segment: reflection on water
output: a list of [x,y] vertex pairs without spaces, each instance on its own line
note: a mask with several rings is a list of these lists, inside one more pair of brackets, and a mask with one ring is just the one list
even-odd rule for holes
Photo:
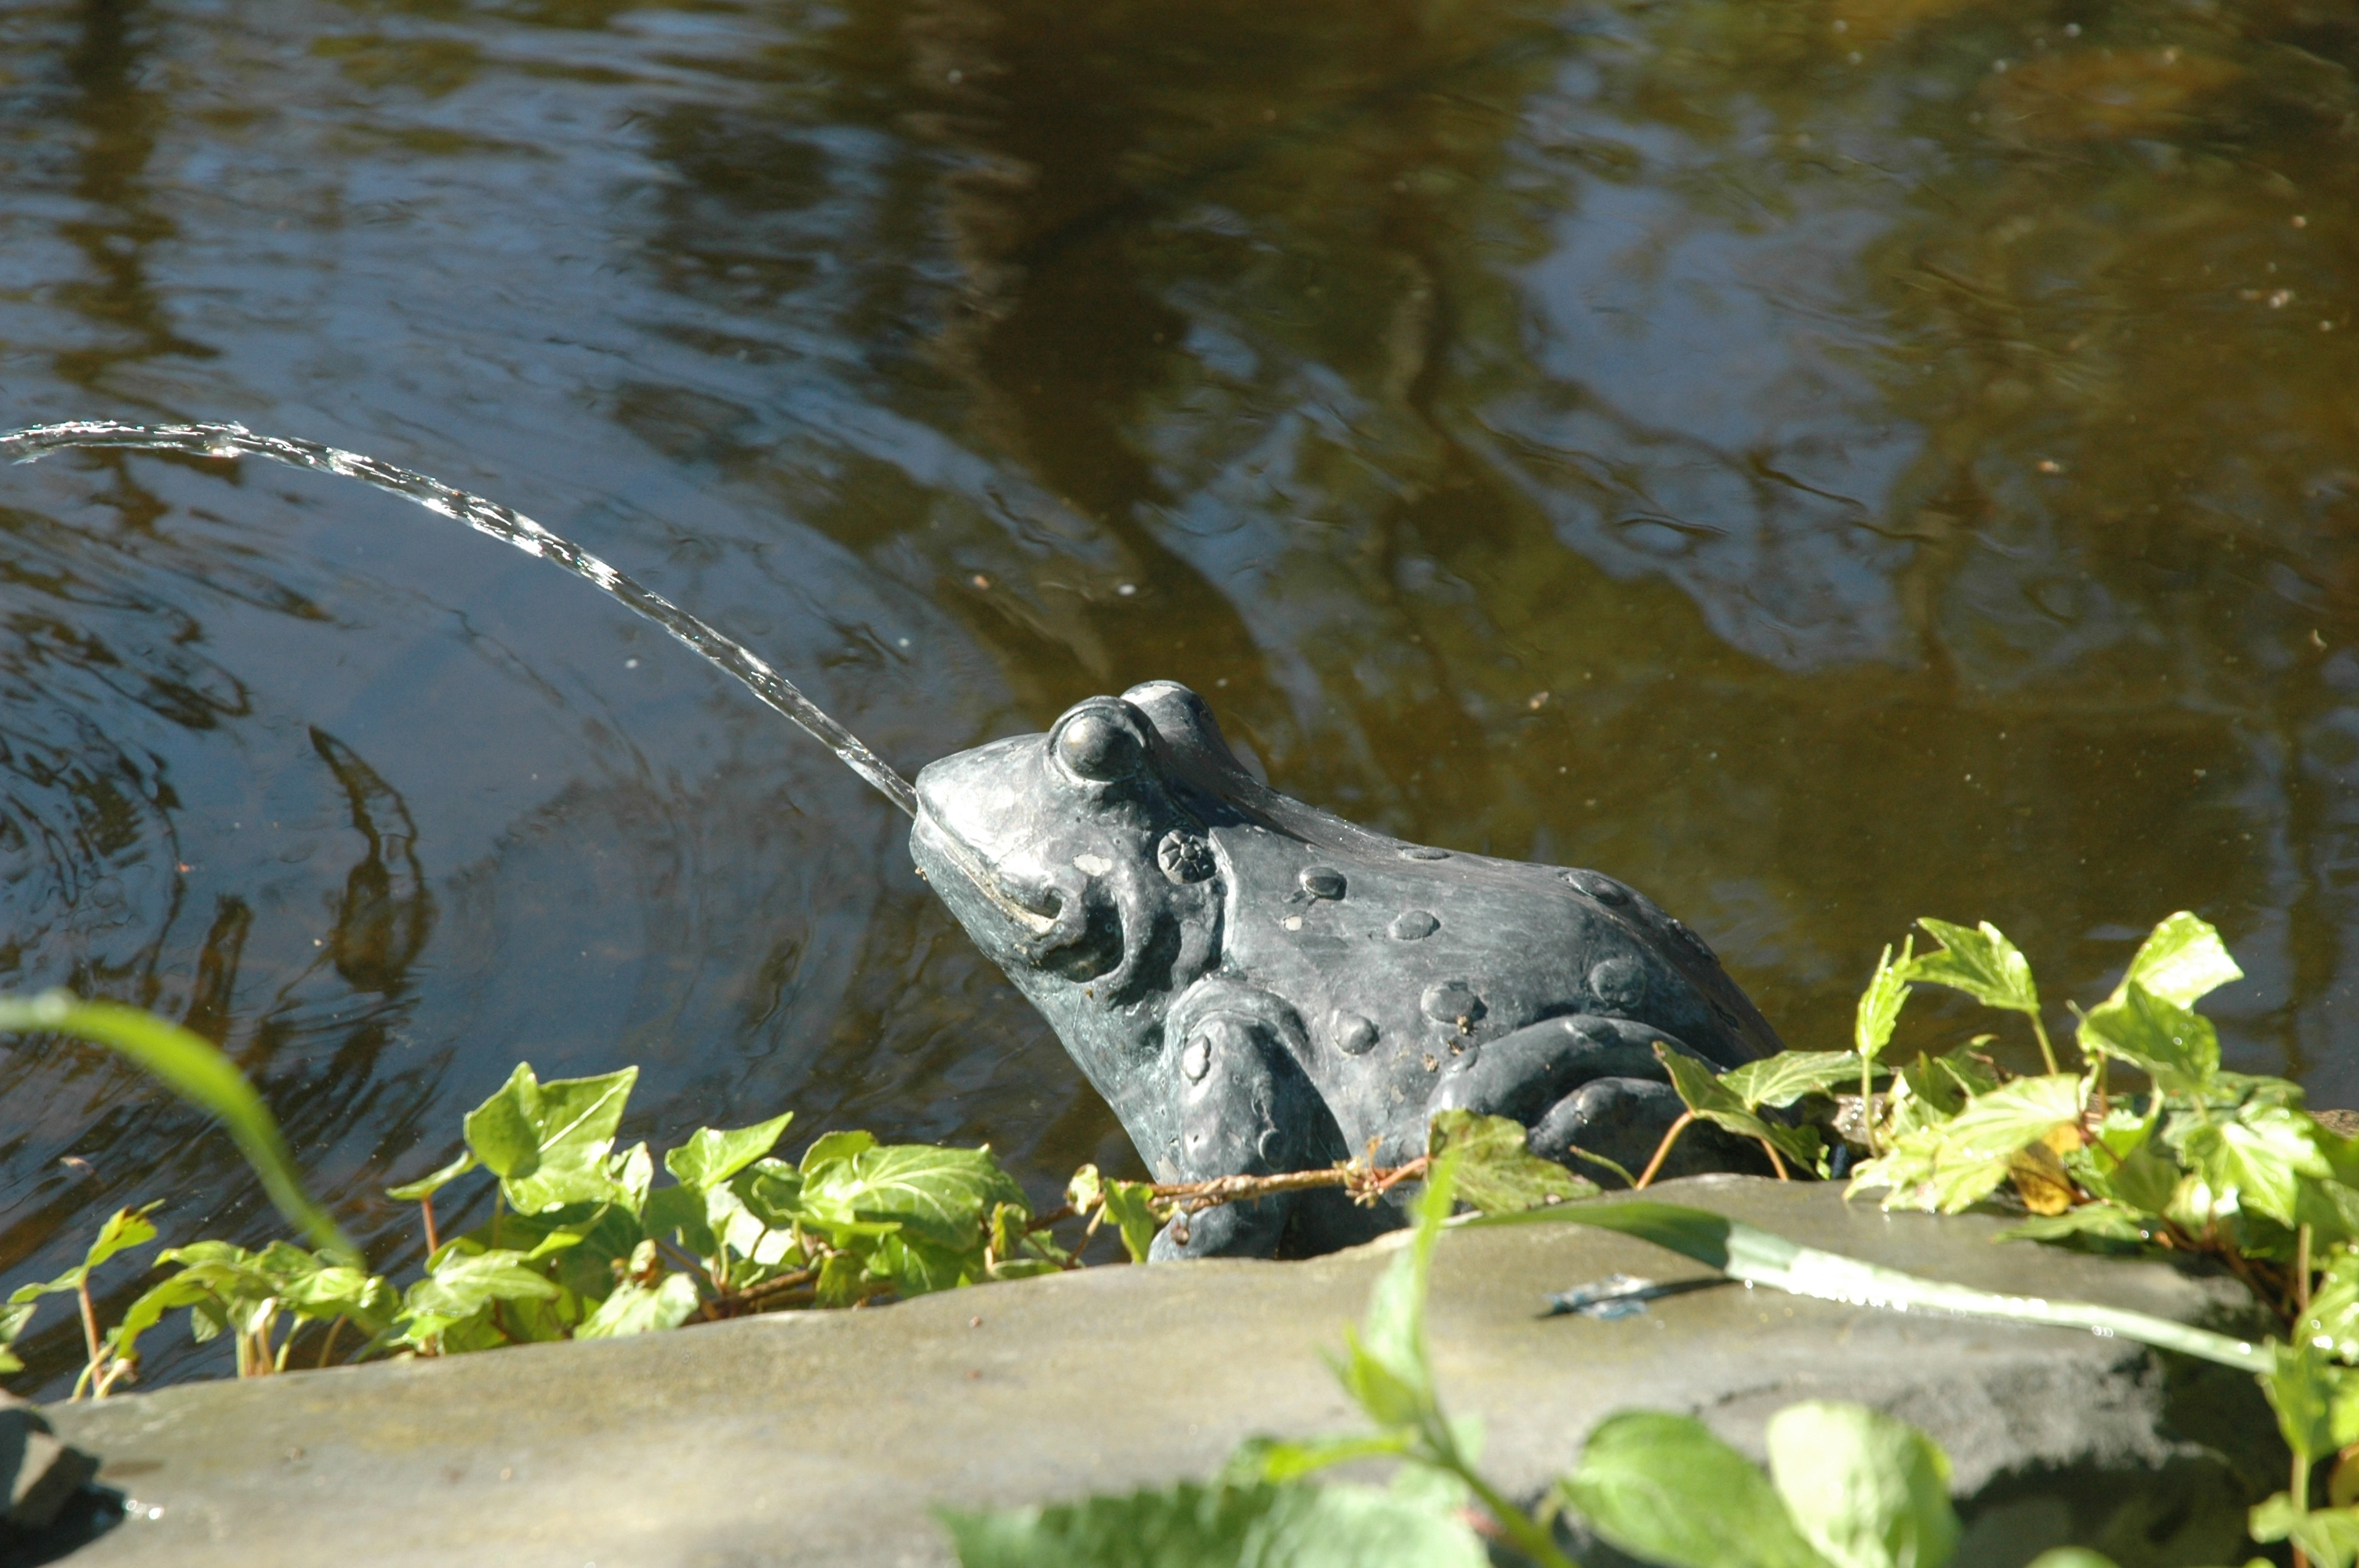
[[[2217,921],[2253,975],[2218,1004],[2236,1065],[2297,1071],[2325,1103],[2359,1103],[2359,20],[2312,0],[2157,5],[2037,0],[1056,5],[1019,0],[639,6],[572,0],[203,7],[92,0],[0,7],[0,421],[226,419],[378,454],[523,508],[758,649],[902,770],[1152,676],[1198,685],[1283,787],[1413,838],[1597,866],[1636,881],[1709,935],[1792,1044],[1837,1033],[1874,951],[1919,913],[1999,921],[2062,997],[2101,991],[2146,923],[2182,906]],[[445,1157],[459,1117],[523,1056],[545,1074],[647,1065],[633,1137],[764,1115],[993,1144],[1042,1181],[1122,1144],[1050,1038],[908,874],[897,813],[724,679],[555,572],[326,480],[110,453],[0,474],[0,985],[67,983],[159,1006],[222,1040],[264,1087],[321,1191],[393,1260],[417,1245],[379,1189]],[[55,1271],[108,1206],[168,1195],[167,1235],[267,1224],[225,1141],[103,1058],[47,1042],[0,1057],[0,1266]]]

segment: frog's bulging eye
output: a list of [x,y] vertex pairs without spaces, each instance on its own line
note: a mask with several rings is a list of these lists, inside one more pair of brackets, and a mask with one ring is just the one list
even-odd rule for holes
[[1059,728],[1053,745],[1061,762],[1075,776],[1095,782],[1113,782],[1135,772],[1144,759],[1144,750],[1136,733],[1113,715],[1087,708],[1072,715]]

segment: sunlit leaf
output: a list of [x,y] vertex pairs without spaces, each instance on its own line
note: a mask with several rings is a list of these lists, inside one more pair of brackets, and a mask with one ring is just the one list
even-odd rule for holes
[[2351,1568],[2359,1559],[2359,1509],[2339,1508],[2305,1511],[2296,1508],[2288,1493],[2278,1493],[2251,1509],[2247,1527],[2254,1541],[2264,1542],[2288,1540],[2303,1550],[2313,1568]]
[[1998,1232],[1994,1240],[2029,1240],[2052,1243],[2074,1240],[2108,1243],[2132,1247],[2141,1246],[2151,1239],[2156,1227],[2139,1212],[2113,1202],[2102,1201],[2076,1205],[2057,1215],[2035,1217]]
[[465,1118],[463,1127],[469,1147],[500,1180],[508,1201],[520,1214],[533,1215],[571,1203],[617,1200],[627,1196],[605,1162],[639,1070],[635,1066],[592,1077],[538,1082],[528,1064],[519,1064],[503,1087]]
[[800,1214],[804,1173],[795,1166],[776,1159],[762,1159],[733,1177],[729,1188],[749,1212],[765,1226],[774,1229],[788,1229]]
[[1879,1056],[1889,1042],[1910,990],[1908,972],[1913,961],[1913,937],[1905,944],[1897,964],[1890,945],[1886,946],[1869,983],[1857,1001],[1854,1021],[1854,1047],[1857,1057],[1871,1061]]
[[428,1198],[450,1182],[475,1169],[479,1162],[472,1150],[462,1149],[458,1157],[448,1164],[414,1182],[386,1189],[386,1196],[398,1201],[415,1202]]
[[1626,1553],[1669,1568],[1830,1568],[1799,1532],[1772,1484],[1755,1465],[1691,1417],[1657,1411],[1628,1411],[1607,1418],[1590,1434],[1576,1468],[1559,1484],[1563,1497],[1602,1538]]
[[668,1152],[663,1162],[674,1178],[684,1185],[701,1189],[727,1182],[744,1169],[769,1154],[793,1117],[790,1111],[761,1123],[730,1131],[699,1127],[685,1143]]
[[1937,984],[1961,990],[1989,1006],[2037,1015],[2039,1004],[2028,960],[1995,925],[1985,920],[1973,929],[1925,917],[1917,923],[1941,945],[1939,950],[1914,957],[1900,972],[1905,979]]
[[1742,1065],[1722,1076],[1722,1083],[1749,1108],[1788,1107],[1807,1094],[1821,1093],[1838,1086],[1857,1086],[1863,1066],[1861,1056],[1850,1052],[1788,1052]]
[[2247,1107],[2230,1120],[2203,1123],[2190,1130],[2181,1142],[2181,1154],[2223,1203],[2260,1213],[2288,1226],[2296,1224],[2299,1190],[2305,1180],[2321,1182],[2332,1175],[2332,1168],[2311,1137],[2316,1123],[2305,1113],[2278,1107]]
[[623,1281],[573,1332],[576,1338],[616,1337],[678,1327],[696,1314],[701,1303],[695,1285],[687,1275],[676,1272],[666,1274],[653,1288],[633,1279]]
[[1665,1067],[1675,1090],[1694,1115],[1736,1135],[1771,1142],[1788,1157],[1808,1169],[1816,1170],[1821,1142],[1815,1128],[1789,1127],[1756,1115],[1729,1086],[1728,1081],[1700,1062],[1657,1043],[1654,1053]]
[[2128,984],[2136,982],[2152,995],[2180,1008],[2188,1008],[2212,989],[2243,978],[2243,972],[2234,961],[2212,926],[2190,912],[2177,912],[2155,926],[2132,960],[2122,986],[2114,993],[2114,1000],[2124,1000]]
[[1373,1287],[1358,1332],[1348,1334],[1346,1357],[1334,1368],[1346,1391],[1380,1427],[1418,1427],[1431,1434],[1440,1433],[1440,1420],[1425,1340],[1424,1312],[1432,1256],[1441,1225],[1454,1206],[1456,1157],[1446,1153],[1435,1162],[1412,1210],[1413,1228],[1409,1244],[1399,1251]]
[[1103,1184],[1103,1199],[1107,1218],[1117,1227],[1126,1253],[1134,1263],[1147,1262],[1151,1243],[1160,1225],[1152,1207],[1150,1184],[1111,1180]]
[[136,1210],[126,1208],[116,1211],[102,1225],[99,1234],[87,1249],[82,1268],[86,1271],[93,1270],[116,1254],[129,1248],[143,1245],[157,1238],[157,1227],[146,1217],[160,1205],[160,1200]]
[[2323,1269],[2308,1311],[2297,1326],[2294,1337],[2299,1342],[2310,1343],[2342,1361],[2359,1361],[2359,1251],[2340,1247],[2323,1260]]
[[2077,1123],[2081,1111],[2082,1081],[2076,1076],[2060,1074],[2016,1079],[1972,1100],[1952,1119],[1898,1135],[1885,1156],[1864,1163],[1854,1172],[1850,1190],[1886,1187],[1886,1208],[1919,1207],[1955,1213],[1985,1196],[2006,1177],[2012,1156],[2059,1127]]
[[403,1315],[462,1318],[495,1302],[556,1298],[560,1289],[539,1271],[524,1264],[522,1254],[509,1249],[467,1253],[446,1248],[431,1274],[411,1285],[405,1298]]
[[827,1165],[850,1160],[862,1152],[876,1147],[876,1141],[871,1134],[859,1130],[842,1130],[824,1133],[807,1149],[799,1163],[800,1173],[807,1180]]
[[1810,1400],[1781,1409],[1768,1422],[1765,1440],[1772,1479],[1796,1528],[1834,1568],[1940,1568],[1956,1551],[1962,1527],[1948,1497],[1951,1465],[1940,1447],[1917,1428],[1858,1404]]
[[1296,1441],[1260,1437],[1246,1439],[1230,1457],[1222,1473],[1223,1484],[1238,1487],[1293,1481],[1332,1465],[1373,1458],[1397,1457],[1408,1451],[1411,1440],[1408,1433],[1396,1430],[1389,1432]]
[[2296,1453],[2315,1460],[2359,1441],[2359,1369],[2334,1362],[2313,1342],[2299,1342],[2289,1345],[2273,1342],[2266,1347],[2271,1361],[2260,1374],[2262,1388],[2277,1415],[2286,1444]]
[[2119,995],[2090,1011],[2080,1022],[2079,1035],[2083,1050],[2092,1055],[2105,1055],[2124,1060],[2147,1073],[2165,1093],[2203,1095],[2219,1075],[2220,1048],[2213,1024],[2198,1013],[2150,992],[2134,979],[2125,981]]
[[995,1203],[1024,1203],[1024,1193],[987,1151],[915,1145],[865,1147],[845,1159],[827,1161],[815,1170],[806,1167],[800,1198],[803,1211],[823,1218],[897,1224],[941,1247],[956,1249],[980,1245],[983,1220]]
[[1462,1522],[1384,1491],[1358,1485],[1296,1485],[1209,1488],[1191,1485],[1051,1507],[978,1512],[939,1508],[934,1512],[951,1536],[962,1568],[1486,1568],[1490,1560],[1480,1540]]
[[105,1045],[129,1057],[183,1098],[223,1121],[279,1213],[319,1246],[357,1258],[357,1248],[306,1193],[275,1121],[260,1098],[231,1062],[212,1044],[190,1031],[141,1010],[109,1002],[82,1000],[61,989],[29,998],[0,997],[0,1031],[66,1033]]
[[1434,1115],[1430,1125],[1428,1153],[1438,1158],[1448,1152],[1456,1151],[1455,1191],[1458,1200],[1483,1213],[1504,1213],[1594,1195],[1601,1190],[1595,1184],[1529,1152],[1527,1129],[1509,1118],[1484,1116],[1464,1109],[1447,1109]]

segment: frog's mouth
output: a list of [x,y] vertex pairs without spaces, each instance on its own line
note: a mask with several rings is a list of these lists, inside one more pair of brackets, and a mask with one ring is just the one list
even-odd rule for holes
[[[954,872],[1005,924],[1005,933],[1024,965],[1076,980],[1091,980],[1126,967],[1125,921],[1097,881],[1078,868],[1039,878],[1017,877],[991,867],[953,832],[921,809],[912,828],[912,844],[922,865]],[[971,924],[951,889],[937,888],[963,924]]]

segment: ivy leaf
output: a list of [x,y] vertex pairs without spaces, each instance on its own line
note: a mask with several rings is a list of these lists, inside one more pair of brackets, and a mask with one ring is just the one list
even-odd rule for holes
[[612,1201],[626,1197],[605,1162],[638,1072],[636,1066],[592,1077],[538,1082],[528,1064],[519,1064],[502,1088],[465,1118],[462,1130],[471,1151],[499,1178],[507,1199],[519,1214],[534,1215],[574,1202]]
[[1799,1531],[1775,1487],[1755,1465],[1691,1417],[1655,1411],[1627,1411],[1609,1417],[1590,1434],[1575,1469],[1559,1483],[1561,1495],[1606,1541],[1625,1553],[1669,1568],[1831,1568]]
[[1657,1043],[1654,1054],[1663,1065],[1676,1091],[1695,1117],[1709,1120],[1733,1133],[1769,1142],[1808,1169],[1817,1170],[1821,1146],[1818,1131],[1811,1128],[1791,1128],[1762,1119],[1729,1086],[1729,1076],[1714,1076],[1708,1065]]
[[732,1179],[729,1189],[754,1217],[768,1228],[781,1230],[789,1228],[800,1216],[804,1176],[798,1168],[780,1160],[765,1158],[756,1162]]
[[2078,1123],[2082,1081],[2077,1076],[2061,1074],[2017,1078],[1972,1100],[1953,1118],[1899,1135],[1886,1156],[1861,1164],[1849,1189],[1887,1187],[1885,1208],[1925,1208],[1955,1213],[1988,1195],[2007,1174],[2014,1155],[2061,1126]]
[[2135,982],[2155,997],[2185,1009],[2215,988],[2245,978],[2212,926],[2190,912],[2178,912],[2156,925],[2133,958],[2124,980],[2112,1000],[2125,1000],[2128,985]]
[[1486,1116],[1454,1108],[1435,1114],[1430,1125],[1428,1155],[1437,1158],[1454,1149],[1459,1154],[1455,1168],[1457,1198],[1484,1214],[1509,1213],[1593,1195],[1601,1190],[1595,1184],[1529,1152],[1527,1129],[1509,1118]]
[[1988,1006],[2036,1015],[2040,1008],[2028,960],[1995,925],[1986,921],[1973,929],[1930,918],[1920,918],[1917,923],[1941,945],[1939,950],[1913,957],[1900,972],[1905,979],[1937,984],[1963,991]]
[[2297,1327],[2294,1338],[2321,1349],[2341,1361],[2359,1360],[2359,1252],[2346,1247],[2336,1249],[2326,1259],[2321,1280],[2313,1293],[2310,1307]]
[[2181,1142],[2181,1154],[2223,1205],[2233,1200],[2236,1207],[2266,1216],[2289,1227],[2298,1223],[2296,1211],[2304,1180],[2323,1181],[2332,1176],[2331,1165],[2313,1141],[2314,1121],[2307,1114],[2280,1107],[2247,1106],[2233,1120],[2201,1124],[2190,1130]]
[[1222,1483],[1236,1487],[1290,1482],[1335,1465],[1372,1458],[1397,1457],[1408,1453],[1411,1441],[1407,1433],[1396,1432],[1292,1441],[1256,1436],[1242,1443],[1223,1465]]
[[2219,1076],[2220,1046],[2212,1022],[2180,1005],[2147,990],[2136,979],[2125,979],[2117,997],[2091,1011],[2080,1021],[2079,1034],[2084,1053],[2114,1056],[2147,1072],[2165,1093],[2201,1096]]
[[2359,1509],[2340,1508],[2306,1511],[2295,1508],[2289,1496],[2282,1491],[2252,1509],[2248,1519],[2248,1530],[2255,1541],[2268,1542],[2288,1539],[2305,1552],[2314,1568],[2351,1568],[2359,1558]]
[[965,1150],[919,1145],[865,1147],[845,1159],[832,1159],[811,1170],[807,1157],[799,1204],[805,1212],[821,1219],[897,1224],[937,1244],[956,1250],[979,1245],[983,1220],[995,1203],[1025,1203],[1024,1194],[986,1149]]
[[1908,971],[1913,960],[1913,937],[1904,943],[1900,958],[1896,965],[1890,945],[1886,946],[1869,983],[1859,999],[1855,1011],[1854,1035],[1856,1056],[1869,1062],[1878,1057],[1889,1042],[1909,992]]
[[2151,1240],[2154,1229],[2145,1217],[2145,1213],[2109,1200],[2081,1204],[2053,1216],[2038,1216],[1996,1233],[1995,1240],[2027,1240],[2054,1243],[2080,1241],[2136,1247]]
[[1104,1184],[1103,1195],[1106,1217],[1117,1226],[1126,1252],[1135,1264],[1147,1261],[1149,1249],[1159,1226],[1152,1206],[1151,1184],[1123,1181],[1109,1181]]
[[1157,1568],[1484,1568],[1490,1560],[1479,1538],[1462,1522],[1394,1494],[1364,1486],[1300,1484],[1224,1487],[1183,1486],[1052,1507],[980,1511],[937,1509],[933,1512],[951,1536],[962,1568],[1131,1568],[1152,1563]]
[[1810,1400],[1786,1407],[1771,1418],[1765,1435],[1771,1477],[1797,1529],[1834,1568],[1940,1568],[1955,1551],[1962,1530],[1948,1497],[1951,1468],[1947,1456],[1928,1436],[1907,1423],[1856,1404]]
[[[25,1364],[13,1354],[13,1345],[23,1334],[38,1308],[37,1303],[28,1302],[0,1306],[0,1374],[22,1371]],[[114,1343],[110,1333],[109,1343]]]
[[808,1180],[825,1166],[849,1160],[877,1145],[874,1137],[865,1131],[848,1130],[824,1133],[807,1149],[799,1163],[800,1173]]
[[701,1302],[693,1281],[684,1273],[671,1272],[652,1287],[635,1280],[625,1280],[613,1290],[596,1310],[572,1331],[575,1338],[617,1337],[679,1327],[696,1314]]
[[682,1185],[700,1190],[725,1183],[749,1165],[769,1154],[793,1117],[790,1111],[756,1125],[732,1130],[698,1128],[685,1143],[666,1152],[664,1162],[667,1169]]
[[524,1261],[524,1253],[504,1249],[471,1253],[447,1247],[429,1275],[410,1286],[404,1302],[403,1318],[440,1317],[454,1320],[466,1317],[496,1301],[553,1300],[560,1293],[559,1286]]
[[386,1189],[386,1196],[397,1201],[414,1202],[429,1198],[450,1182],[475,1169],[479,1162],[472,1150],[462,1149],[458,1157],[448,1164],[413,1182]]
[[2300,1456],[2313,1460],[2359,1441],[2359,1368],[2336,1364],[2313,1342],[2292,1344],[2275,1343],[2266,1347],[2274,1355],[2271,1366],[2258,1376],[2288,1447]]
[[1863,1065],[1862,1055],[1849,1052],[1808,1052],[1788,1051],[1766,1059],[1745,1064],[1723,1075],[1720,1081],[1750,1110],[1766,1106],[1782,1109],[1808,1094],[1820,1093],[1838,1085],[1858,1084]]

